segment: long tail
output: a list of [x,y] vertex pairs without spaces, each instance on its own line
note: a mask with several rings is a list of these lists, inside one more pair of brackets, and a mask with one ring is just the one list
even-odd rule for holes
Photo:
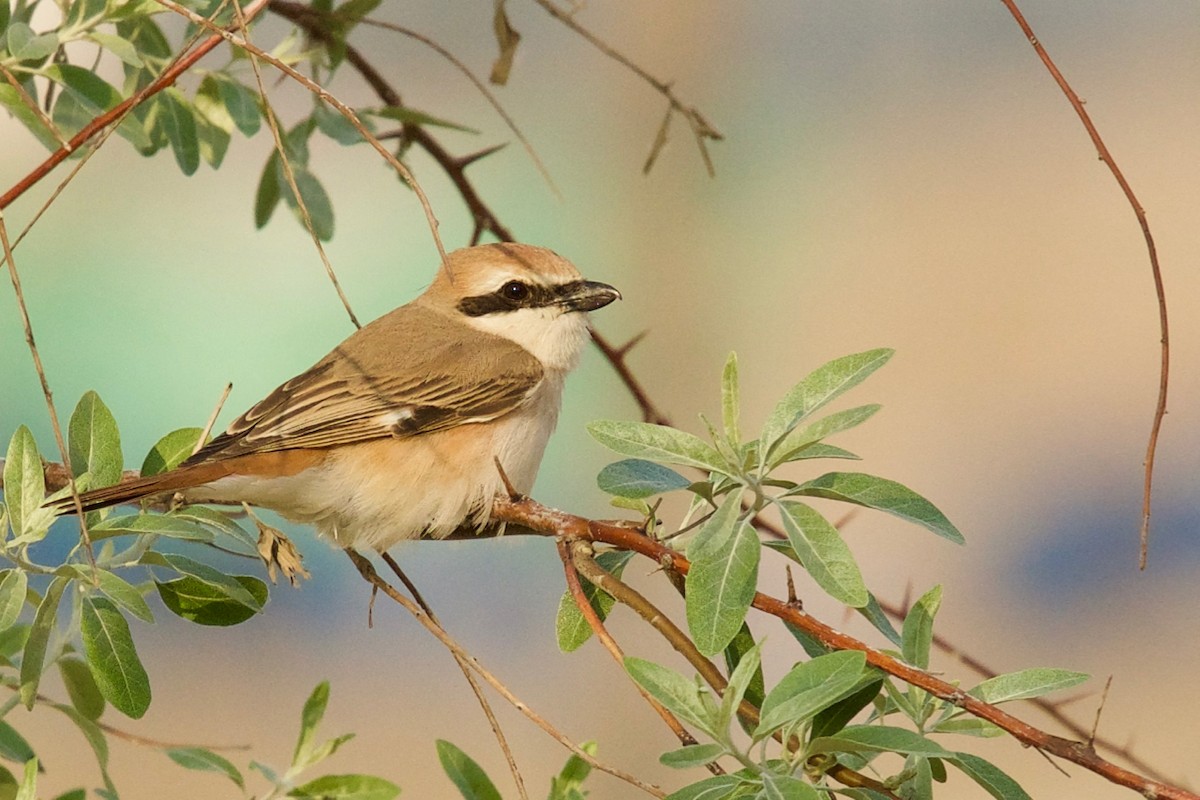
[[[203,485],[232,473],[229,465],[218,462],[208,462],[181,467],[161,474],[139,478],[85,492],[80,495],[84,512],[136,501],[148,497]],[[76,510],[73,498],[67,495],[46,505],[58,514],[74,514]]]

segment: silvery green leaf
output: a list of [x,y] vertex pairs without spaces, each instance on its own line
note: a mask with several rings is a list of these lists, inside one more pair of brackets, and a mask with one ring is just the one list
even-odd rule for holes
[[741,513],[741,505],[737,493],[729,493],[722,501],[720,505],[704,523],[688,544],[686,551],[687,557],[693,562],[712,557],[728,547],[730,541],[736,532]]
[[982,738],[992,738],[1006,735],[1005,731],[993,723],[972,716],[962,716],[948,719],[938,723],[932,728],[932,732],[947,733],[974,736]]
[[715,716],[701,699],[702,694],[707,695],[707,690],[700,688],[696,682],[655,663],[634,657],[625,657],[625,669],[637,683],[677,716],[711,734],[715,731]]
[[791,452],[788,461],[795,461],[825,458],[851,460],[862,460],[860,456],[848,450],[821,442],[814,442]]
[[27,584],[27,575],[23,569],[11,569],[0,572],[0,587],[0,631],[8,630],[16,622],[24,607],[26,599]]
[[679,789],[668,796],[666,800],[727,800],[735,789],[746,784],[744,779],[735,775],[719,775],[702,780]]
[[71,416],[68,428],[68,439],[71,468],[76,478],[88,472],[92,476],[91,489],[113,485],[119,481],[123,467],[123,459],[116,420],[95,391],[88,391],[81,398]]
[[436,746],[438,757],[443,769],[458,789],[464,800],[501,800],[501,795],[483,769],[463,751],[451,742],[437,739]]
[[73,564],[60,568],[59,572],[80,577],[88,584],[94,584],[111,600],[143,621],[153,623],[153,615],[141,592],[119,576],[107,569],[95,569],[88,564]]
[[739,386],[737,354],[731,351],[724,367],[722,377],[722,416],[725,435],[728,441],[735,447],[740,444],[739,419]]
[[[748,625],[744,623],[726,648],[724,653],[727,669],[730,674],[735,673],[751,650],[758,646]],[[765,697],[765,683],[761,663],[757,663],[742,694],[742,698],[757,708],[760,708]],[[752,733],[753,727],[751,722],[735,714],[736,719],[747,733]]]
[[862,473],[834,472],[826,474],[802,484],[787,494],[820,497],[848,502],[882,511],[919,525],[946,539],[960,544],[964,542],[962,535],[934,505],[910,489],[897,482]]
[[[572,652],[584,644],[593,634],[592,629],[576,604],[571,592],[567,591],[562,596],[556,618],[556,637],[559,648],[564,652]],[[580,579],[585,595],[601,620],[605,619],[616,601],[612,596],[587,581]],[[633,555],[632,551],[607,551],[596,555],[596,562],[607,571],[617,577],[621,575],[625,566]]]
[[890,726],[866,724],[845,727],[835,735],[813,739],[806,750],[808,754],[836,752],[892,752],[908,755],[938,758],[946,758],[954,755],[940,745],[911,730]]
[[841,730],[863,709],[872,704],[882,689],[883,679],[873,670],[868,669],[864,672],[857,685],[846,692],[845,696],[819,712],[814,716],[810,736],[814,738],[825,736],[834,735]]
[[865,653],[857,651],[838,651],[799,663],[768,693],[761,710],[760,723],[754,735],[757,741],[777,730],[811,718],[818,712],[835,702],[858,683],[866,667]]
[[164,554],[151,551],[142,556],[141,563],[149,565],[170,567],[180,574],[190,576],[221,589],[226,596],[254,611],[260,611],[263,604],[235,578],[207,565],[177,554]]
[[729,469],[723,458],[713,447],[694,435],[666,426],[634,421],[598,420],[587,424],[587,431],[601,444],[623,455],[655,461],[690,466],[705,470],[723,471]]
[[81,633],[87,660],[101,693],[107,701],[124,714],[135,719],[144,715],[151,702],[151,691],[148,676],[137,654],[127,622],[118,608],[106,598],[85,597],[82,604]]
[[[180,617],[200,625],[225,627],[239,624],[256,615],[256,610],[230,598],[223,588],[200,580],[191,576],[185,576],[180,578],[155,584],[161,599],[168,610]],[[265,605],[269,592],[266,584],[259,579],[251,576],[236,575],[232,577],[258,601]]]
[[820,587],[837,600],[851,607],[860,608],[868,604],[869,594],[853,555],[836,528],[814,509],[802,503],[783,501],[779,505],[786,534],[800,562]]
[[27,708],[32,709],[36,699],[50,636],[56,626],[58,607],[63,593],[69,582],[68,578],[58,576],[52,580],[39,604],[24,647],[20,672],[20,698]]
[[797,427],[785,436],[774,448],[768,464],[771,468],[792,460],[795,454],[831,435],[857,426],[873,416],[882,406],[876,404],[869,404],[833,413],[802,427]]
[[977,756],[967,753],[954,753],[952,757],[946,759],[949,763],[958,768],[988,792],[995,800],[1031,800],[1030,796],[1022,789],[1018,783],[993,764]]
[[597,476],[597,483],[600,489],[608,494],[635,499],[641,499],[668,492],[686,488],[691,485],[691,481],[669,468],[650,461],[631,458],[612,463],[603,468]]
[[185,540],[205,542],[213,541],[215,534],[193,521],[174,514],[130,514],[132,515],[110,516],[90,527],[89,531],[94,541],[120,535],[156,535]]
[[86,663],[78,658],[72,656],[59,659],[58,664],[60,674],[72,705],[80,714],[90,720],[99,719],[106,707],[106,702],[97,685],[94,676]]
[[769,460],[778,442],[808,416],[823,406],[862,381],[887,361],[894,353],[892,349],[881,348],[839,358],[816,369],[791,389],[777,405],[765,424],[759,440],[761,445],[760,460]]
[[34,536],[43,525],[48,529],[48,520],[40,507],[45,495],[44,473],[41,458],[33,435],[26,426],[20,425],[10,441],[4,466],[4,499],[10,524],[16,537]]
[[291,789],[286,796],[300,800],[392,800],[400,794],[400,788],[385,779],[374,776],[355,774],[351,775],[326,775]]
[[902,627],[902,654],[905,661],[922,669],[928,669],[930,648],[932,643],[934,618],[940,606],[942,595],[942,587],[938,585],[926,592],[909,610]]
[[863,607],[856,609],[861,614],[881,633],[893,644],[897,647],[902,647],[902,637],[892,624],[889,618],[880,605],[876,597],[869,593],[868,603]]
[[782,775],[765,770],[761,775],[764,790],[757,796],[766,800],[825,800],[826,795],[820,792],[810,784],[792,775]]
[[721,701],[721,715],[718,721],[719,728],[723,730],[728,728],[749,688],[756,677],[761,682],[762,678],[761,667],[761,650],[762,642],[757,642],[741,654],[735,667],[731,673]]
[[300,731],[293,757],[292,764],[293,768],[298,768],[305,764],[314,747],[313,742],[317,727],[323,718],[328,702],[330,690],[328,681],[323,681],[316,686],[306,701],[302,711]]
[[205,748],[193,747],[168,748],[164,751],[175,763],[187,769],[217,772],[225,775],[240,788],[244,788],[244,779],[240,771],[227,759]]
[[24,737],[14,728],[5,721],[0,720],[0,757],[11,762],[23,763],[36,757],[32,748]]
[[161,474],[179,465],[190,456],[203,432],[203,428],[190,427],[174,430],[160,438],[150,450],[144,460],[141,469],[141,474],[145,476]]
[[[685,579],[686,593],[685,603],[689,630],[697,647],[703,654],[711,656],[723,651],[741,627],[756,591],[761,546],[754,528],[744,521],[735,521],[734,529],[719,548],[714,544],[705,547],[701,556],[693,560]],[[725,505],[732,505],[734,501],[730,500]]]
[[677,769],[691,768],[707,764],[724,754],[725,750],[722,745],[715,743],[689,745],[661,754],[659,760],[663,765]]
[[1030,668],[1014,672],[995,676],[984,681],[967,692],[987,703],[993,704],[1037,697],[1078,685],[1089,679],[1090,674],[1054,668]]
[[23,779],[13,800],[37,800],[37,776],[39,771],[37,758],[33,757],[24,763]]

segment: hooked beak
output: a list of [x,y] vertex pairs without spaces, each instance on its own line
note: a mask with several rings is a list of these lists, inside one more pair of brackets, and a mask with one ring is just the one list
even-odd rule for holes
[[567,311],[582,312],[588,312],[596,310],[605,306],[616,300],[622,298],[620,292],[610,285],[601,282],[581,280],[570,283],[563,287],[559,302]]

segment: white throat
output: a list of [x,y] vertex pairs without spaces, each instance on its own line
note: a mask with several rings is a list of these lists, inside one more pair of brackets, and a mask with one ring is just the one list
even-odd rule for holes
[[567,372],[575,368],[588,337],[587,314],[577,312],[566,312],[560,307],[518,308],[510,312],[487,314],[476,317],[463,316],[462,321],[478,330],[507,339],[517,344],[539,360],[548,371]]

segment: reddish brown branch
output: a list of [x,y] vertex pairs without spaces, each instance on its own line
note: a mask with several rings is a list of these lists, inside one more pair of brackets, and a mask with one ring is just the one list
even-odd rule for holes
[[[838,650],[856,650],[864,653],[869,664],[1001,728],[1022,743],[1081,766],[1113,783],[1136,790],[1145,796],[1169,800],[1200,800],[1200,795],[1146,777],[1107,761],[1086,744],[1049,734],[1000,709],[963,692],[960,688],[922,670],[915,668],[838,631],[782,600],[756,592],[752,606],[803,630],[826,646]],[[685,574],[691,565],[684,556],[629,528],[591,520],[547,508],[529,499],[514,501],[499,497],[494,506],[494,517],[500,521],[520,525],[539,533],[604,543],[633,551]]]
[[1139,540],[1139,569],[1146,569],[1151,510],[1153,473],[1157,443],[1166,410],[1169,374],[1169,330],[1165,291],[1155,243],[1144,209],[1105,144],[1081,101],[1052,60],[1013,0],[1002,0],[1076,113],[1097,150],[1099,157],[1110,170],[1132,208],[1145,239],[1157,300],[1161,339],[1160,374],[1157,400],[1145,456],[1142,518]]

